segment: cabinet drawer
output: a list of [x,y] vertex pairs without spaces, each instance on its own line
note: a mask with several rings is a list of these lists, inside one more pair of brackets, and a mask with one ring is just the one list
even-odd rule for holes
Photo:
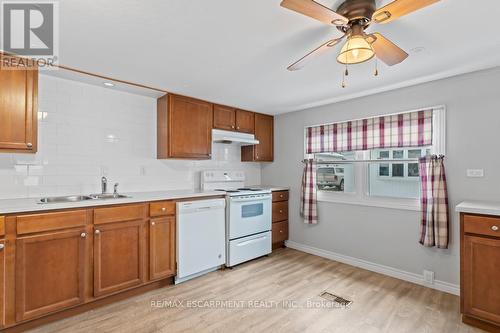
[[94,209],[94,224],[101,224],[117,222],[136,220],[144,219],[146,216],[146,205],[130,205],[126,206],[115,207],[105,208]]
[[163,201],[159,202],[154,202],[150,204],[150,215],[151,217],[162,216],[171,215],[175,215],[175,202],[173,201]]
[[274,223],[272,225],[272,243],[275,243],[284,241],[288,239],[288,221],[282,221],[284,222]]
[[23,234],[62,229],[85,226],[87,222],[87,210],[77,210],[75,211],[70,211],[38,214],[19,216],[17,218],[17,234]]
[[500,237],[500,218],[493,217],[489,217],[473,215],[464,215],[464,232],[468,233],[492,236]]
[[5,217],[1,216],[0,217],[0,237],[5,235]]
[[272,201],[274,202],[283,201],[287,201],[289,197],[289,191],[277,191],[272,193]]
[[272,222],[276,222],[288,220],[288,201],[282,201],[280,202],[273,202],[272,205]]

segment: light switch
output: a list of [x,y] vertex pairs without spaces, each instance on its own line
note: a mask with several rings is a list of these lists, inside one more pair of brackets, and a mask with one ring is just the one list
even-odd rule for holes
[[484,177],[484,170],[482,169],[467,169],[467,177],[476,178]]

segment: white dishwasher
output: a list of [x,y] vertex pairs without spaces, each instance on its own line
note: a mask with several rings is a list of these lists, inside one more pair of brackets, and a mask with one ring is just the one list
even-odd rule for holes
[[199,276],[211,271],[217,270],[220,266],[226,264],[225,249],[225,207],[226,203],[225,199],[212,199],[210,200],[204,200],[184,202],[178,202],[176,209],[177,213],[176,220],[177,229],[176,238],[177,274],[175,280],[176,284]]

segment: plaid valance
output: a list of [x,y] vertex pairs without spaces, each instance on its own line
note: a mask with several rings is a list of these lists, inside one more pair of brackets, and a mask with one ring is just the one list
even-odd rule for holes
[[306,154],[328,152],[339,152],[385,148],[408,147],[416,147],[432,145],[432,121],[433,109],[418,111],[351,121],[311,127],[306,128]]

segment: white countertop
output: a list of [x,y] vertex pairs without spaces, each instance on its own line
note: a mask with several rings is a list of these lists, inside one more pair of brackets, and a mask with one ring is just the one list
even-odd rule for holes
[[0,200],[0,215],[5,214],[52,210],[74,208],[111,205],[166,200],[189,198],[199,198],[204,197],[225,195],[225,192],[219,191],[184,190],[173,190],[169,191],[144,192],[124,193],[119,193],[129,196],[128,198],[100,200],[89,200],[78,202],[57,203],[39,204],[40,198],[31,198],[9,199]]
[[484,201],[464,201],[457,205],[455,209],[457,212],[464,213],[478,214],[489,215],[493,215],[500,216],[500,202]]

